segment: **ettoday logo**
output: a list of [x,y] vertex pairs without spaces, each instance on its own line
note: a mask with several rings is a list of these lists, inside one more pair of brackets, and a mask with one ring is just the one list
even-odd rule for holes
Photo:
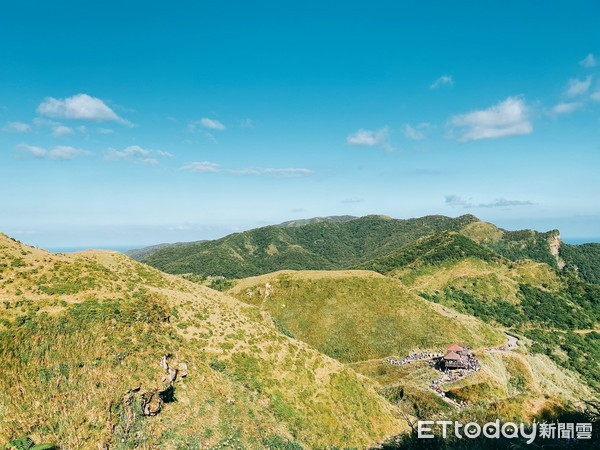
[[481,436],[491,439],[524,439],[529,445],[537,439],[550,439],[583,440],[592,439],[592,423],[565,423],[561,422],[543,423],[534,422],[530,425],[522,423],[507,422],[502,424],[498,419],[494,422],[489,422],[482,425],[475,422],[463,423],[452,421],[418,421],[417,435],[419,439],[431,439],[436,436],[436,432],[444,439],[452,435],[459,439],[475,439]]

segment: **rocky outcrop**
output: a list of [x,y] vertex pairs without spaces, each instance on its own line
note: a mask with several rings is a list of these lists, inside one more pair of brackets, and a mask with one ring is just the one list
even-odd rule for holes
[[552,234],[548,239],[548,244],[550,248],[550,252],[555,259],[559,268],[562,269],[564,268],[566,264],[564,260],[560,256],[560,247],[562,243],[560,235],[561,233],[557,232]]

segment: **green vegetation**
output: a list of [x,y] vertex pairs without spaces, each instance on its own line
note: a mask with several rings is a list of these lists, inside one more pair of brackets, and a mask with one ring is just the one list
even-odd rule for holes
[[56,450],[56,446],[49,444],[35,444],[33,440],[27,436],[23,436],[14,440],[2,447],[5,450]]
[[550,253],[549,240],[559,234],[557,230],[553,230],[545,233],[541,233],[533,230],[520,230],[518,231],[503,231],[502,239],[486,244],[490,249],[512,261],[527,259],[548,264],[552,267],[557,267],[557,262],[555,257]]
[[[230,235],[218,240],[159,245],[131,252],[131,256],[168,273],[241,278],[283,270],[337,270],[351,268],[367,268],[384,273],[420,258],[425,263],[471,256],[487,260],[502,257],[512,261],[530,260],[547,264],[553,268],[558,269],[558,250],[569,268],[589,282],[596,282],[600,244],[587,244],[583,246],[560,244],[558,231],[554,230],[543,233],[532,230],[506,231],[484,222],[471,215],[456,217],[433,216],[404,220],[392,219],[384,216],[348,217],[290,222],[279,226],[270,226]],[[554,250],[550,243],[558,245]]]
[[373,270],[383,274],[388,273],[396,269],[410,264],[431,265],[449,261],[456,261],[470,257],[478,258],[485,261],[502,260],[499,256],[486,248],[461,234],[450,232],[442,232],[419,240],[387,256],[359,265],[358,268]]
[[545,330],[541,329],[529,329],[524,332],[526,337],[533,340],[534,344],[530,347],[533,352],[547,355],[558,364],[580,373],[588,382],[591,386],[600,392],[600,332],[578,333],[570,331]]
[[399,220],[381,216],[368,216],[353,220],[313,222],[298,226],[271,226],[234,234],[215,241],[198,242],[159,248],[140,260],[165,272],[179,274],[192,273],[206,276],[219,275],[229,278],[240,278],[268,273],[283,269],[298,270],[331,270],[347,268],[388,254],[422,237],[442,231],[457,231],[466,225],[477,220],[474,216],[467,215],[456,218],[429,216],[417,219]]
[[422,292],[421,296],[427,299],[450,306],[460,311],[483,319],[489,322],[494,321],[508,327],[515,327],[538,326],[568,330],[593,328],[600,319],[600,289],[595,286],[586,284],[570,278],[566,283],[567,287],[558,291],[550,291],[526,284],[519,284],[518,304],[514,304],[498,297],[491,298],[458,289],[454,286],[447,286],[443,290],[432,293]]
[[590,243],[588,244],[576,245],[562,244],[560,250],[560,254],[566,265],[565,269],[571,271],[577,275],[582,279],[590,283],[600,284],[600,243]]

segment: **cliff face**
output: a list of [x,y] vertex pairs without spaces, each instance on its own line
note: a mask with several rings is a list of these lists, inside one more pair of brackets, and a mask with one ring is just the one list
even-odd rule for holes
[[566,264],[564,260],[560,257],[559,253],[562,242],[561,240],[560,233],[557,231],[550,236],[549,236],[548,240],[548,244],[550,248],[551,255],[556,259],[557,264],[560,269],[564,268]]

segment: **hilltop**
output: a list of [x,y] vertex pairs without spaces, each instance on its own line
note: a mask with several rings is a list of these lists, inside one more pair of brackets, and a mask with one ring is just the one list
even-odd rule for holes
[[312,271],[302,272],[285,271],[241,280],[228,292],[244,302],[258,306],[267,311],[289,332],[322,352],[343,362],[349,363],[392,356],[399,356],[417,350],[436,350],[451,342],[461,342],[475,348],[494,347],[504,344],[505,337],[501,332],[472,317],[447,311],[437,305],[411,293],[392,279],[367,271]]
[[[133,448],[155,445],[165,448],[229,447],[320,448],[330,445],[341,447],[364,447],[404,429],[392,405],[374,391],[378,385],[343,364],[326,356],[302,342],[285,336],[262,311],[233,298],[174,276],[167,275],[115,252],[93,251],[55,256],[0,235],[0,358],[0,443],[26,434],[38,441],[54,442],[65,448],[96,448],[100,445]],[[159,403],[163,407],[153,416]]]

